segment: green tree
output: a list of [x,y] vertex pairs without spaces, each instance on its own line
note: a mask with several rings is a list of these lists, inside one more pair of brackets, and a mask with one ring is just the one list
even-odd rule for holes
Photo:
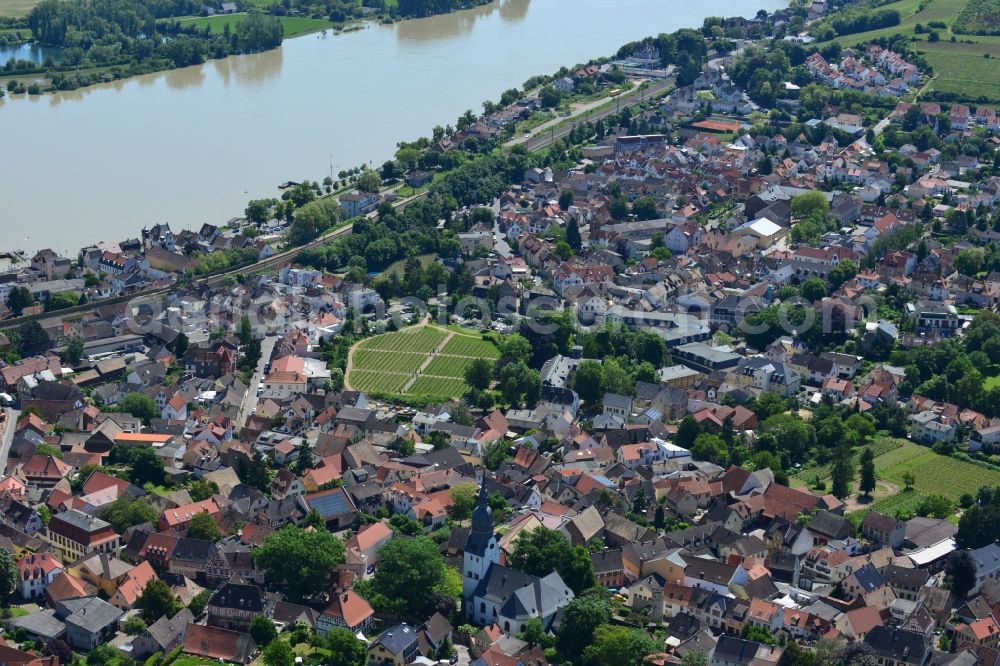
[[274,641],[263,650],[262,655],[262,659],[265,666],[293,666],[295,660],[295,656],[291,648],[287,642],[279,640]]
[[77,366],[80,362],[84,349],[84,344],[82,338],[74,337],[69,340],[63,355],[63,359],[73,367]]
[[156,510],[146,499],[134,499],[126,494],[113,502],[104,515],[105,519],[113,526],[118,533],[122,534],[130,527],[148,522],[153,524],[157,520],[158,514]]
[[793,216],[797,219],[803,219],[815,214],[819,214],[825,216],[829,210],[829,203],[826,197],[822,192],[817,190],[795,196],[791,201],[791,208]]
[[570,190],[561,190],[558,200],[559,207],[563,211],[568,211],[574,200],[574,193]]
[[435,588],[443,581],[445,574],[445,566],[437,544],[431,539],[422,536],[410,539],[399,538],[391,540],[383,546],[379,553],[379,565],[372,582],[372,589],[398,608],[417,616],[423,616],[430,606]]
[[116,405],[116,411],[124,413],[128,413],[143,420],[144,424],[148,425],[151,420],[159,416],[154,399],[142,393],[137,392],[133,392],[125,395]]
[[208,499],[213,495],[219,492],[219,488],[215,482],[203,479],[194,479],[188,485],[188,493],[193,501],[198,502]]
[[643,630],[605,624],[595,630],[591,644],[583,650],[583,663],[592,666],[603,666],[612,664],[624,666],[644,666],[646,657],[651,654],[662,651],[662,646]]
[[378,173],[372,170],[366,170],[358,179],[355,184],[360,191],[368,193],[377,193],[382,186],[382,181]]
[[447,448],[451,445],[450,435],[446,432],[442,430],[433,430],[424,439],[424,443],[431,445],[435,451]]
[[17,565],[11,553],[5,549],[0,549],[0,606],[6,607],[17,589],[19,582],[19,578]]
[[678,426],[678,430],[675,439],[675,443],[681,447],[689,450],[693,447],[698,436],[702,431],[700,424],[690,415],[686,415]]
[[367,666],[367,651],[365,643],[359,639],[348,629],[337,627],[328,632],[325,638],[325,647],[331,654],[324,657],[323,662],[329,666]]
[[656,200],[650,196],[641,196],[635,200],[632,206],[632,213],[640,220],[649,220],[656,219],[658,215],[656,204]]
[[567,225],[566,232],[566,241],[575,252],[579,252],[582,248],[582,240],[578,223],[575,217],[570,219]]
[[559,532],[542,527],[526,532],[522,532],[516,539],[509,563],[513,567],[530,574],[544,576],[555,570],[571,590],[577,595],[596,584],[592,560],[588,551],[582,546],[572,546],[566,536]]
[[509,444],[502,438],[487,444],[482,450],[482,461],[484,466],[490,470],[497,470],[510,455],[510,449]]
[[948,518],[954,511],[954,504],[951,500],[944,496],[939,494],[931,494],[923,498],[917,508],[917,514],[921,516],[931,516],[935,518],[942,519]]
[[188,525],[186,536],[191,539],[196,539],[215,542],[221,538],[222,533],[211,514],[207,513],[197,513],[191,520]]
[[984,498],[984,489],[980,489],[979,501],[963,513],[959,521],[959,527],[955,539],[962,548],[979,548],[992,543],[1000,539],[1000,506],[992,497],[992,493],[989,488],[985,488],[987,492]]
[[15,315],[20,316],[25,308],[35,305],[35,300],[29,289],[23,286],[15,286],[8,292],[8,296],[6,302],[8,307]]
[[870,447],[866,447],[862,452],[860,460],[860,478],[859,489],[867,495],[871,495],[872,491],[876,489],[876,473],[873,453]]
[[823,299],[827,294],[826,283],[820,277],[811,277],[803,282],[800,286],[800,291],[802,298],[811,303]]
[[776,645],[777,639],[768,628],[747,623],[743,627],[741,633],[741,637],[747,640],[753,641],[767,645]]
[[28,356],[40,353],[48,349],[51,345],[51,340],[48,334],[42,327],[38,321],[33,320],[24,323],[19,326],[17,330],[19,343],[19,348],[22,356]]
[[195,618],[200,617],[205,610],[212,594],[212,590],[207,589],[200,592],[192,598],[188,605],[188,608],[192,613]]
[[540,396],[541,388],[541,380],[538,371],[531,369],[522,361],[506,365],[501,371],[498,388],[505,402],[512,405],[525,405],[532,409]]
[[534,647],[542,643],[546,635],[541,620],[537,618],[531,618],[522,625],[522,629],[517,638],[519,638],[527,643],[529,647]]
[[708,659],[707,655],[704,651],[696,650],[692,650],[685,653],[682,658],[681,661],[682,666],[708,666]]
[[562,659],[576,662],[583,653],[598,628],[611,621],[612,607],[604,592],[595,590],[594,592],[575,597],[564,607],[557,642],[557,647]]
[[488,388],[492,378],[494,366],[493,361],[483,358],[478,358],[471,361],[466,367],[464,373],[464,379],[469,386],[480,391]]
[[189,346],[189,339],[183,332],[179,332],[174,341],[174,353],[177,358],[180,359],[185,355]]
[[259,226],[267,222],[271,217],[273,208],[278,202],[274,199],[256,199],[249,201],[245,209],[245,216],[247,221]]
[[167,584],[158,579],[151,579],[136,603],[136,607],[141,610],[143,619],[147,624],[151,624],[162,617],[172,618],[180,608],[179,601]]
[[254,334],[252,324],[248,315],[244,314],[239,321],[237,329],[237,336],[241,345],[247,345],[254,340]]
[[601,365],[598,361],[588,359],[583,361],[579,366],[576,371],[573,382],[573,387],[579,396],[581,400],[587,403],[595,403],[601,399],[602,393],[602,383],[603,373]]
[[701,433],[696,438],[693,446],[691,450],[692,457],[698,460],[704,460],[713,462],[717,464],[721,464],[728,460],[728,448],[725,442],[719,435],[708,433]]
[[237,474],[242,482],[262,492],[267,492],[271,483],[269,462],[260,451],[256,451],[250,463],[244,463],[238,467]]
[[264,543],[253,552],[256,564],[266,572],[269,580],[273,582],[283,581],[287,585],[290,595],[297,600],[302,600],[322,592],[325,588],[327,578],[335,566],[344,561],[344,547],[341,541],[325,530],[306,531],[293,526],[287,526],[268,536]]
[[164,463],[163,458],[156,454],[152,447],[140,446],[130,450],[129,458],[131,465],[130,481],[134,484],[141,487],[148,483],[155,485],[161,485],[165,482]]
[[465,520],[471,517],[473,511],[476,505],[476,498],[478,489],[474,483],[469,482],[457,484],[451,488],[450,493],[453,504],[452,509],[452,515],[457,520]]
[[502,344],[500,365],[504,365],[520,361],[525,363],[531,358],[533,349],[531,343],[523,336],[519,334],[514,334],[507,337]]
[[954,260],[954,268],[960,273],[969,276],[976,276],[983,268],[985,257],[985,252],[983,248],[971,248],[960,251]]
[[278,633],[275,625],[273,621],[265,615],[257,615],[251,622],[249,626],[249,633],[259,647],[264,648],[277,638]]
[[834,464],[831,470],[832,492],[837,498],[842,499],[847,497],[851,491],[851,483],[854,479],[855,471],[852,451],[849,443],[844,441],[837,448],[834,459]]
[[555,244],[554,252],[561,260],[566,261],[572,257],[574,253],[572,248],[566,241],[560,240]]
[[339,209],[335,201],[331,197],[310,202],[298,209],[294,215],[294,220],[286,235],[287,242],[293,246],[302,245],[316,238],[336,222],[339,218]]
[[122,624],[122,629],[127,635],[136,636],[144,631],[147,627],[147,625],[139,615],[136,615],[131,617]]
[[975,587],[977,579],[977,565],[969,550],[959,550],[951,554],[946,563],[946,569],[947,580],[953,593],[959,601],[964,600],[969,591]]
[[910,490],[914,485],[916,481],[915,475],[911,471],[907,471],[902,474],[902,480],[904,484],[904,490]]
[[626,395],[632,395],[634,391],[634,380],[627,369],[622,364],[617,357],[609,356],[604,358],[601,366],[602,372],[601,385],[602,391]]

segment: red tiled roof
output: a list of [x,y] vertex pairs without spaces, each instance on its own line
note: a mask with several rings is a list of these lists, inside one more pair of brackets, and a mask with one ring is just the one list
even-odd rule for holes
[[324,613],[332,617],[341,619],[349,627],[357,627],[374,615],[374,611],[365,599],[356,594],[352,589],[334,597]]

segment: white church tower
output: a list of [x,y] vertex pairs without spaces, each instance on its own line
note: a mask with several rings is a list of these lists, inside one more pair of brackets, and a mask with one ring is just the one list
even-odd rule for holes
[[495,563],[499,564],[499,548],[494,532],[492,511],[489,506],[486,485],[486,477],[484,473],[476,507],[473,514],[471,528],[464,550],[463,575],[463,606],[468,616],[473,607],[472,597],[481,580],[485,577],[491,565]]

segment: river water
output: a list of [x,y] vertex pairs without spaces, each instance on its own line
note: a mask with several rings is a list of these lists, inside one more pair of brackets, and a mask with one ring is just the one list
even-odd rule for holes
[[141,227],[167,221],[175,231],[240,216],[248,199],[277,195],[277,185],[285,180],[317,179],[368,160],[377,166],[394,154],[397,142],[429,134],[432,126],[450,124],[467,109],[481,110],[481,102],[538,74],[614,53],[621,44],[650,35],[698,25],[709,15],[748,15],[785,6],[785,0],[613,0],[499,0],[481,8],[340,34],[313,34],[286,41],[280,49],[48,96],[18,96],[0,101],[0,134],[4,156],[0,179],[0,250],[51,248],[74,257],[82,245],[139,236]]

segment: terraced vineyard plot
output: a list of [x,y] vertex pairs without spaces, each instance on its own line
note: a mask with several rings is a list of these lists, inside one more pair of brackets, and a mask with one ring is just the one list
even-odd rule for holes
[[410,388],[408,393],[416,395],[441,396],[456,396],[460,395],[466,391],[468,387],[462,379],[458,378],[443,378],[424,376],[420,376]]
[[485,340],[456,335],[450,340],[442,351],[442,355],[448,355],[463,356],[479,358],[499,358],[500,353],[496,346],[490,342]]
[[[826,464],[807,467],[795,473],[792,477],[792,486],[805,487],[812,482],[816,477],[828,481],[831,473],[832,461]],[[877,469],[883,464],[894,451],[900,450],[903,446],[905,440],[883,437],[877,439],[870,445],[876,464]],[[859,461],[862,449],[858,449],[855,453],[856,463]],[[905,452],[904,459],[912,456],[910,452]],[[887,467],[895,463],[890,463],[882,466]]]
[[437,376],[463,378],[465,367],[470,363],[471,359],[454,356],[442,356],[435,357],[425,369],[422,374]]
[[427,354],[435,350],[446,337],[446,333],[434,328],[424,327],[416,330],[406,330],[395,333],[390,333],[374,337],[362,343],[359,349],[375,349],[389,351],[417,352]]
[[385,393],[397,393],[401,392],[406,383],[410,380],[410,376],[405,374],[397,375],[384,373],[353,370],[350,374],[351,384],[356,390]]
[[995,486],[1000,484],[1000,472],[985,467],[947,456],[942,456],[925,448],[926,452],[893,466],[879,474],[885,479],[902,486],[902,477],[905,472],[911,472],[916,478],[915,488],[919,493],[942,495],[956,501],[965,493],[974,495],[981,486],[986,485]]
[[463,395],[468,389],[463,378],[466,367],[477,358],[497,359],[500,354],[495,345],[482,339],[429,326],[372,337],[359,344],[351,353],[351,366],[347,380],[351,388],[388,396],[418,396],[437,399],[446,399]]
[[387,371],[394,372],[411,373],[417,371],[427,358],[426,354],[409,352],[402,352],[366,349],[358,349],[355,353],[354,361],[356,366],[369,370],[383,372]]

